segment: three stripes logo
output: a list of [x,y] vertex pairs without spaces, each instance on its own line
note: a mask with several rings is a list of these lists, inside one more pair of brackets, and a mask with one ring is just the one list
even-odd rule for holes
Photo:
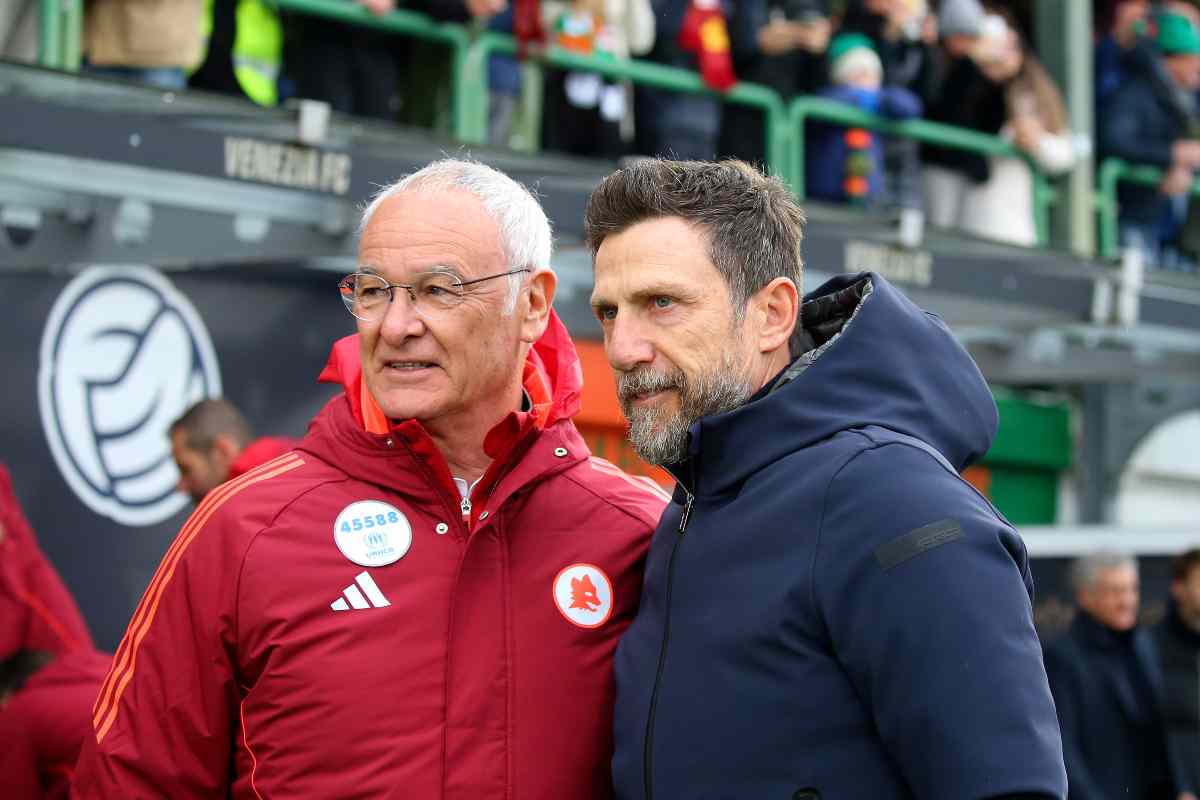
[[331,603],[330,608],[335,612],[340,611],[387,607],[391,605],[366,570],[356,576],[355,582],[346,587],[342,592],[342,596]]

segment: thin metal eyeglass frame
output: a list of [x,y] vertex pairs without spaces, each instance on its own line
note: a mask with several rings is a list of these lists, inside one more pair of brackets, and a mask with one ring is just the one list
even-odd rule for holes
[[[394,301],[394,289],[399,288],[406,290],[412,303],[416,306],[417,300],[414,290],[416,288],[415,284],[409,284],[391,283],[377,273],[354,272],[344,277],[338,284],[339,288],[343,286],[351,278],[358,275],[368,276],[379,279],[384,285],[388,293],[388,306]],[[529,267],[513,269],[505,272],[466,281],[457,281],[450,284],[459,288],[482,282],[527,272],[533,272]],[[367,321],[373,321],[372,317],[362,317],[355,313],[346,300],[345,295],[342,295],[343,302],[353,317]]]

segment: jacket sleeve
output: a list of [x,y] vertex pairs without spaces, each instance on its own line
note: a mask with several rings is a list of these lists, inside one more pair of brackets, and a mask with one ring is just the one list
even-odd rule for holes
[[1080,748],[1080,741],[1087,735],[1079,715],[1084,702],[1079,690],[1079,680],[1073,658],[1061,643],[1046,649],[1045,662],[1060,724],[1065,761],[1072,800],[1105,800],[1106,795],[1091,772]]
[[38,649],[60,654],[76,649],[92,649],[93,642],[78,607],[58,573],[42,551],[33,530],[18,501],[7,469],[0,464],[0,657],[8,654],[8,649],[14,641],[19,649]]
[[174,799],[224,797],[228,792],[234,722],[238,704],[234,662],[234,609],[242,555],[223,543],[235,524],[230,518],[208,517],[208,499],[188,521],[164,557],[133,616],[97,698],[93,712],[93,736],[86,737],[74,779],[72,796],[86,800],[123,797],[168,797]]
[[916,796],[928,800],[980,800],[1011,794],[1067,795],[1058,725],[1032,617],[1031,586],[1027,555],[1020,538],[980,495],[927,453],[905,444],[889,443],[860,452],[843,465],[827,489],[813,569],[814,598],[835,655],[866,704],[884,744]]
[[918,96],[907,89],[900,87],[884,87],[881,91],[880,97],[881,101],[881,114],[893,119],[906,119],[918,117],[923,113],[923,106]]
[[1103,155],[1121,158],[1135,164],[1146,164],[1168,169],[1171,163],[1171,151],[1169,147],[1146,137],[1142,129],[1144,115],[1160,113],[1148,107],[1153,103],[1152,99],[1139,96],[1140,84],[1133,84],[1127,88],[1118,90],[1110,100],[1108,109],[1099,118],[1099,149]]

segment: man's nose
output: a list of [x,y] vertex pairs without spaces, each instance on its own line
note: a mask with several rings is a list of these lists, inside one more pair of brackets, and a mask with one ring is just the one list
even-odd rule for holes
[[414,298],[407,289],[394,288],[391,300],[382,311],[383,316],[380,322],[380,335],[392,342],[414,336],[419,336],[425,330],[425,320],[418,310]]
[[608,361],[613,369],[622,372],[628,371],[640,365],[649,363],[653,360],[655,351],[654,345],[641,326],[634,320],[623,320],[618,317],[606,330],[604,344]]

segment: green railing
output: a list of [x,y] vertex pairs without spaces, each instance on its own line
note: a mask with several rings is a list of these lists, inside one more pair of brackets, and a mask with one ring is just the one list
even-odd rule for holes
[[[554,47],[532,54],[532,62],[543,68],[585,71],[664,90],[719,97],[723,102],[756,108],[763,113],[766,162],[771,171],[790,183],[801,201],[805,196],[805,123],[810,119],[869,128],[886,134],[983,154],[1022,157],[1023,153],[998,137],[924,120],[892,121],[825,98],[800,97],[787,106],[778,93],[762,85],[742,82],[720,95],[709,88],[695,71],[643,61],[600,58]],[[517,47],[513,36],[490,31],[472,31],[464,25],[436,22],[423,14],[402,8],[378,17],[359,4],[336,0],[270,0],[278,9],[445,44],[451,50],[452,88],[452,132],[460,141],[478,144],[487,141],[488,100],[488,58],[495,54],[515,55]],[[79,69],[83,0],[41,0],[40,62],[47,66],[70,70]],[[1056,194],[1043,172],[1033,167],[1033,203],[1038,244],[1047,243],[1049,210]],[[1115,219],[1115,201],[1100,200],[1103,244],[1106,219]],[[1120,179],[1141,180],[1142,172],[1125,167]],[[1101,169],[1102,187],[1108,173]]]
[[82,30],[83,16],[83,0],[40,0],[39,13],[39,48],[38,61],[43,66],[70,71],[77,71],[81,63]]
[[[739,83],[727,92],[719,94],[710,89],[696,71],[636,60],[619,60],[590,56],[556,47],[551,47],[533,57],[543,66],[564,70],[577,70],[600,74],[610,78],[670,91],[717,96],[725,103],[744,105],[759,109],[764,115],[766,161],[771,171],[787,179],[792,148],[793,131],[788,122],[787,108],[778,93],[766,87],[750,83]],[[492,54],[516,54],[516,43],[512,36],[486,30],[479,34],[470,47],[468,77],[464,86],[479,114],[472,124],[469,141],[482,141],[486,134],[487,84],[487,61]]]
[[[1102,258],[1113,259],[1119,257],[1118,228],[1118,213],[1117,184],[1122,181],[1157,187],[1164,179],[1164,172],[1157,167],[1131,164],[1116,158],[1107,158],[1101,164],[1097,174],[1097,186],[1094,203],[1097,214],[1097,234],[1099,254]],[[1200,196],[1200,178],[1192,184],[1191,194]]]
[[801,200],[805,199],[806,184],[804,151],[805,143],[805,124],[810,119],[876,130],[887,135],[911,139],[940,146],[988,155],[1016,157],[1026,160],[1030,165],[1033,178],[1032,203],[1038,244],[1044,246],[1048,241],[1050,207],[1056,198],[1056,193],[1043,172],[1021,151],[999,137],[927,120],[914,119],[899,121],[887,119],[840,102],[818,97],[801,97],[792,102],[790,109],[790,120],[794,135],[795,148],[792,161],[792,188]]

